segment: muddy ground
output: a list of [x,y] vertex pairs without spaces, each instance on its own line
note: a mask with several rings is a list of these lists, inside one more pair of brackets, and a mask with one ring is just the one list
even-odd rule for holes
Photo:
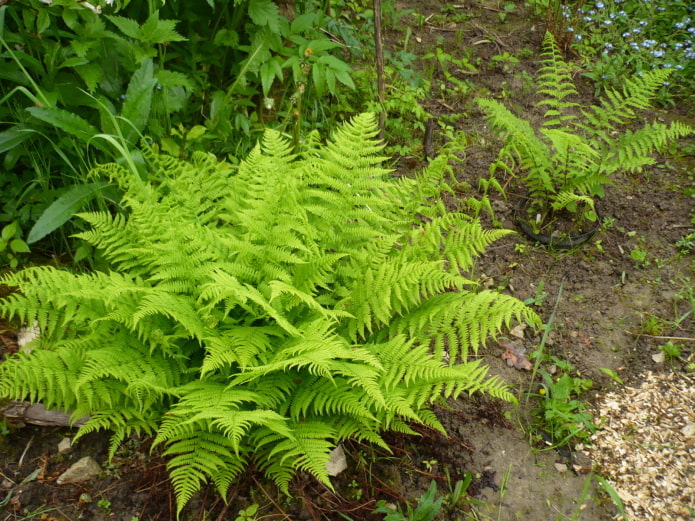
[[[590,404],[598,394],[621,388],[603,369],[613,371],[627,385],[637,385],[646,371],[682,371],[693,350],[695,331],[692,315],[675,324],[690,308],[682,293],[695,281],[692,256],[680,256],[675,243],[688,233],[694,202],[683,190],[694,185],[693,141],[689,141],[641,175],[618,175],[599,204],[604,224],[591,242],[573,251],[551,251],[515,234],[497,243],[481,258],[475,272],[488,278],[488,284],[523,299],[535,299],[534,306],[547,323],[555,307],[554,323],[543,353],[571,363],[581,377],[593,380],[593,388],[581,397]],[[492,341],[483,355],[494,372],[511,383],[523,404],[519,408],[482,397],[464,398],[437,412],[450,434],[449,439],[422,429],[421,436],[387,435],[393,453],[357,443],[344,445],[349,468],[335,479],[335,494],[302,475],[293,484],[293,498],[285,498],[253,471],[230,490],[227,506],[209,489],[194,499],[181,516],[186,520],[236,520],[240,511],[255,503],[260,505],[255,519],[368,520],[384,518],[370,514],[379,499],[394,503],[416,502],[434,479],[441,494],[450,494],[457,480],[471,477],[468,493],[455,505],[449,499],[438,520],[494,519],[500,521],[609,520],[618,512],[613,502],[596,485],[586,461],[574,469],[573,451],[549,449],[547,436],[533,428],[532,411],[538,386],[529,373],[508,367],[500,357],[504,350]],[[107,436],[89,435],[68,454],[58,454],[57,443],[73,432],[69,429],[26,426],[0,436],[0,521],[39,520],[172,521],[173,496],[162,459],[148,451],[150,441],[131,439],[112,462],[106,462]],[[406,0],[396,5],[397,12],[412,8],[426,20],[419,24],[413,16],[401,18],[399,26],[386,28],[387,48],[396,49],[403,45],[406,24],[412,29],[410,51],[423,55],[440,46],[453,56],[468,48],[478,71],[454,74],[472,86],[467,93],[437,88],[423,106],[437,119],[463,114],[453,125],[468,136],[468,146],[455,170],[460,186],[477,186],[478,178],[486,176],[497,146],[472,100],[475,96],[494,95],[503,98],[516,109],[533,118],[534,93],[528,82],[538,68],[538,52],[545,21],[520,5],[502,21],[500,3],[470,0],[443,11],[447,2]],[[94,457],[104,468],[99,478],[84,485],[57,485],[56,477],[85,454]],[[509,184],[508,199],[492,194],[496,220],[513,229],[514,186]],[[683,337],[681,360],[659,362],[654,360],[666,337]],[[669,112],[656,112],[648,117],[692,119],[694,106],[682,104]],[[400,162],[400,172],[426,164],[416,155]],[[490,59],[505,52],[522,57],[518,63],[503,64]],[[539,347],[540,335],[527,332],[524,343],[530,353]],[[11,330],[1,334],[6,348],[15,342]],[[640,263],[630,256],[633,248],[647,253]],[[436,131],[432,146],[440,148],[446,139]],[[442,71],[435,71],[434,82],[444,82]],[[594,92],[578,78],[584,93]]]

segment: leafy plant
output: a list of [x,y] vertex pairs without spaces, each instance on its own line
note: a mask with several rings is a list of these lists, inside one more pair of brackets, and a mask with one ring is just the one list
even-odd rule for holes
[[554,446],[561,446],[569,443],[574,440],[580,440],[588,438],[600,428],[594,423],[592,414],[587,411],[587,405],[578,399],[579,395],[591,387],[593,382],[589,379],[570,376],[573,369],[569,363],[554,358],[556,368],[559,369],[559,374],[555,375],[546,370],[541,370],[540,373],[543,380],[539,394],[540,399],[539,404],[538,427],[549,435]]
[[0,267],[6,264],[13,269],[19,265],[21,254],[31,253],[29,247],[25,241],[20,238],[20,230],[17,222],[14,221],[3,227],[0,233]]
[[[105,208],[103,189],[83,177],[93,165],[135,155],[142,134],[185,156],[198,149],[240,156],[248,152],[267,126],[299,135],[306,125],[314,128],[333,120],[332,104],[344,89],[354,88],[350,68],[341,55],[342,42],[350,42],[349,50],[360,51],[349,25],[332,18],[313,1],[303,2],[291,20],[282,15],[272,0],[185,2],[80,1],[17,0],[0,6],[0,153],[4,153],[2,168],[17,177],[1,175],[0,188],[27,194],[6,221],[18,221],[21,230],[33,229],[26,240],[31,245],[63,225],[79,209]],[[55,241],[52,250],[62,250],[65,244]]]
[[631,74],[640,74],[656,69],[673,70],[669,81],[661,86],[656,96],[659,101],[673,104],[676,98],[686,99],[694,94],[693,85],[695,74],[695,6],[688,0],[652,0],[648,2],[633,0],[614,2],[597,0],[579,4],[573,9],[567,8],[564,12],[567,28],[571,35],[572,49],[583,58],[584,75],[590,79],[598,92],[618,86]]
[[427,492],[422,495],[415,509],[413,509],[410,505],[406,505],[406,513],[402,512],[400,508],[396,510],[386,505],[385,501],[379,501],[376,508],[373,513],[377,513],[386,514],[383,521],[431,521],[435,519],[439,513],[442,507],[443,501],[442,497],[435,499],[437,492],[437,482],[433,480],[430,485]]
[[572,69],[562,58],[560,51],[552,35],[546,32],[543,44],[543,63],[538,81],[540,93],[545,96],[536,106],[545,110],[542,128],[535,130],[529,122],[515,115],[498,101],[490,99],[476,99],[477,103],[487,113],[491,124],[505,137],[505,143],[491,169],[493,173],[500,169],[512,175],[520,171],[520,182],[527,191],[530,202],[528,209],[529,223],[538,229],[562,210],[571,212],[576,219],[585,218],[595,221],[594,198],[604,196],[604,187],[610,183],[610,175],[620,170],[636,172],[656,161],[649,155],[656,150],[662,150],[677,139],[693,132],[692,128],[680,122],[674,122],[669,125],[656,122],[648,123],[636,131],[618,129],[637,116],[636,110],[648,108],[657,90],[669,76],[669,70],[654,70],[626,81],[621,91],[608,90],[600,105],[582,106],[570,98],[578,93],[572,81]]
[[164,446],[179,512],[206,480],[212,480],[223,498],[230,483],[251,464],[261,469],[285,492],[294,473],[305,470],[330,487],[326,466],[330,452],[341,439],[356,438],[386,447],[379,433],[388,430],[412,433],[409,421],[444,430],[429,406],[438,400],[476,391],[513,401],[507,387],[469,356],[514,319],[538,324],[538,317],[519,300],[490,290],[480,290],[462,274],[491,242],[509,233],[501,230],[486,231],[467,215],[447,213],[441,200],[443,168],[437,159],[418,179],[392,179],[383,167],[374,116],[363,115],[340,127],[325,146],[313,135],[299,154],[293,154],[289,142],[273,131],[236,167],[199,152],[189,162],[157,153],[157,148],[144,146],[150,181],[116,164],[103,165],[94,172],[110,176],[124,192],[124,215],[99,212],[79,214],[92,228],[77,235],[100,251],[111,270],[77,274],[51,267],[34,267],[5,277],[2,282],[19,290],[0,302],[2,315],[39,326],[42,332],[31,353],[21,352],[0,365],[0,396],[41,402],[47,407],[71,411],[74,419],[90,415],[75,437],[99,430],[112,429],[111,455],[132,431],[156,434],[154,446]]

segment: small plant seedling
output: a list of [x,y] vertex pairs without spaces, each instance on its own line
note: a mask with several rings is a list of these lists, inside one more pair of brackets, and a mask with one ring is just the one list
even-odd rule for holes
[[668,361],[672,361],[679,358],[682,353],[682,348],[680,344],[675,344],[670,340],[664,344],[658,346],[659,350],[663,353]]
[[609,368],[599,368],[599,370],[609,376],[612,380],[621,385],[623,385],[623,381],[622,380],[615,371]]
[[524,302],[526,305],[541,306],[544,300],[548,296],[548,292],[543,292],[544,286],[544,281],[540,281],[536,289],[534,296],[527,298]]
[[648,255],[646,251],[638,247],[630,251],[630,255],[633,260],[636,264],[636,267],[640,267],[644,268],[649,266],[649,262],[647,259]]
[[108,499],[103,498],[97,501],[97,508],[101,510],[106,513],[110,513],[112,504],[111,503]]
[[254,521],[256,518],[256,514],[258,510],[259,505],[255,503],[246,508],[239,511],[235,521]]

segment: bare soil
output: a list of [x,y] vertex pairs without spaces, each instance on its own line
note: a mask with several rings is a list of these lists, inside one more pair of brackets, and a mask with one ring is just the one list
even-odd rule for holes
[[[591,404],[597,395],[621,388],[603,369],[613,370],[626,385],[638,385],[646,372],[684,371],[686,358],[693,356],[695,329],[692,315],[675,324],[690,308],[681,291],[694,286],[693,259],[679,255],[676,242],[687,234],[694,200],[684,194],[684,187],[693,187],[695,161],[692,155],[675,154],[639,175],[617,175],[599,205],[604,225],[589,243],[572,251],[554,251],[531,243],[521,235],[512,235],[493,246],[481,259],[474,275],[486,277],[489,284],[522,299],[536,298],[534,305],[546,323],[555,308],[554,327],[545,346],[545,354],[571,363],[582,377],[593,380],[594,388],[580,397]],[[470,473],[472,481],[463,502],[441,510],[439,520],[495,519],[499,521],[528,520],[570,520],[597,521],[612,519],[618,511],[607,495],[598,489],[585,461],[576,473],[573,450],[551,450],[543,433],[533,429],[532,413],[538,384],[528,372],[508,367],[501,357],[504,350],[492,341],[482,355],[495,373],[510,382],[520,397],[519,408],[483,397],[464,398],[437,412],[451,436],[447,438],[423,429],[420,437],[387,434],[392,453],[354,442],[344,445],[349,468],[335,479],[335,493],[300,475],[292,486],[293,498],[284,497],[252,469],[230,492],[226,504],[209,488],[196,497],[181,515],[184,520],[236,520],[240,510],[256,502],[260,507],[256,519],[319,520],[376,520],[384,517],[371,514],[377,500],[413,505],[435,479],[442,495],[450,492],[456,481]],[[0,521],[39,520],[116,520],[171,521],[174,502],[163,459],[149,452],[149,440],[129,440],[111,463],[106,461],[107,436],[88,435],[67,455],[58,454],[57,443],[74,432],[69,429],[26,426],[0,437]],[[419,25],[414,17],[405,17],[385,35],[387,49],[401,49],[408,23],[412,31],[410,50],[422,56],[439,46],[456,58],[463,49],[472,49],[476,73],[454,72],[457,77],[471,83],[470,92],[450,95],[455,89],[435,89],[423,106],[437,119],[462,114],[454,126],[468,136],[468,146],[455,170],[460,187],[477,186],[479,178],[486,178],[498,146],[472,100],[477,96],[497,96],[531,119],[536,96],[527,79],[535,76],[544,21],[520,5],[502,21],[499,1],[467,0],[454,5],[444,1],[402,0],[395,5],[396,13],[411,8],[426,18]],[[105,469],[98,479],[83,485],[56,485],[57,476],[85,454],[94,457]],[[514,187],[509,185],[509,199],[493,195],[495,218],[505,227],[514,228]],[[682,359],[659,364],[653,358],[667,337],[682,337]],[[647,115],[651,118],[689,118],[695,109],[691,104]],[[422,157],[405,158],[398,167],[401,172],[426,165]],[[505,52],[524,57],[517,63],[503,64],[490,59]],[[527,332],[525,346],[530,353],[540,345],[540,334]],[[15,341],[12,331],[4,331],[0,349],[12,349]],[[645,262],[637,262],[630,256],[633,248],[647,252]],[[594,89],[577,78],[588,102]],[[443,135],[434,133],[434,149],[444,145]],[[31,481],[21,483],[37,469],[42,469]],[[441,71],[435,73],[435,83],[444,81]],[[460,203],[452,198],[452,209]]]

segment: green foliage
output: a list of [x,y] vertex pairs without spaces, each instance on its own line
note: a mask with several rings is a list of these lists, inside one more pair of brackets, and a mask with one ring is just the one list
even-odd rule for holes
[[496,163],[490,168],[493,173],[499,168],[513,176],[518,168],[522,173],[521,182],[527,190],[532,202],[530,212],[545,215],[562,210],[577,212],[580,208],[593,209],[593,196],[604,196],[604,186],[610,183],[610,176],[618,170],[637,172],[656,161],[649,155],[656,150],[662,150],[679,138],[693,132],[692,128],[677,121],[667,125],[657,122],[647,123],[638,130],[617,130],[638,116],[637,111],[647,109],[659,87],[669,76],[669,70],[655,70],[625,81],[621,90],[607,90],[601,104],[583,107],[571,99],[577,92],[572,80],[572,69],[562,58],[560,51],[552,35],[547,32],[544,41],[543,63],[538,80],[540,93],[545,97],[536,105],[545,110],[542,128],[535,130],[529,122],[515,115],[498,101],[490,99],[476,99],[477,103],[487,114],[491,123],[506,139]]
[[3,227],[0,231],[0,267],[7,265],[12,269],[16,268],[19,264],[22,254],[30,253],[29,247],[25,241],[20,238],[20,229],[17,222],[15,221]]
[[570,38],[572,49],[581,56],[585,73],[598,92],[617,87],[632,74],[641,74],[656,69],[665,69],[673,71],[669,81],[660,87],[657,97],[659,102],[674,104],[678,98],[686,100],[694,94],[695,64],[695,4],[688,0],[628,0],[621,2],[597,1],[578,4],[576,8],[565,7],[563,14],[565,18],[566,31],[571,31]]
[[111,455],[130,432],[156,433],[155,445],[164,446],[180,510],[205,481],[212,480],[223,498],[229,485],[251,464],[263,470],[284,491],[297,471],[307,471],[330,487],[326,466],[331,449],[344,438],[357,438],[386,447],[379,434],[386,429],[411,433],[409,421],[444,430],[429,406],[435,401],[477,391],[513,401],[506,386],[470,355],[514,320],[539,324],[535,314],[515,298],[479,288],[463,274],[490,243],[509,232],[483,230],[479,222],[461,214],[446,214],[441,198],[443,170],[431,167],[420,177],[393,180],[384,169],[374,116],[363,115],[340,127],[324,146],[314,134],[298,154],[278,132],[267,131],[264,140],[237,166],[218,161],[211,154],[195,153],[190,162],[157,153],[156,147],[144,147],[150,181],[115,163],[99,167],[96,172],[110,177],[124,192],[125,213],[92,212],[79,215],[91,228],[77,236],[100,251],[110,270],[76,274],[50,267],[34,267],[6,277],[1,282],[18,290],[0,303],[0,314],[25,323],[37,322],[42,332],[31,353],[20,353],[0,365],[0,395],[70,411],[75,419],[91,415],[76,437],[102,429],[112,430]]
[[384,501],[377,502],[378,507],[372,513],[377,513],[386,514],[383,521],[431,521],[435,519],[442,507],[443,501],[442,497],[435,500],[437,492],[437,482],[433,480],[430,485],[427,492],[421,497],[414,511],[410,505],[406,505],[407,510],[404,514],[400,509],[396,510],[386,505]]
[[553,446],[562,446],[577,440],[583,440],[588,438],[600,428],[593,421],[593,417],[585,403],[577,398],[594,384],[591,380],[572,376],[573,368],[569,363],[553,358],[555,368],[559,371],[556,375],[545,370],[539,371],[543,379],[542,387],[539,393],[539,408],[537,416],[537,427],[546,432],[550,436]]
[[[22,229],[36,228],[29,235],[38,240],[66,222],[68,209],[105,209],[107,204],[84,174],[96,164],[131,157],[132,165],[143,170],[136,146],[143,134],[185,157],[198,150],[243,156],[268,127],[294,133],[296,146],[300,133],[334,120],[332,105],[344,91],[354,88],[350,67],[343,60],[343,41],[359,53],[350,25],[328,16],[317,2],[303,2],[290,19],[282,15],[272,0],[209,0],[205,2],[131,2],[127,0],[82,2],[78,0],[17,0],[0,6],[0,149],[4,155],[0,171],[0,190],[24,192],[36,199],[13,208],[6,221],[18,221]],[[53,250],[64,246],[54,241]]]

